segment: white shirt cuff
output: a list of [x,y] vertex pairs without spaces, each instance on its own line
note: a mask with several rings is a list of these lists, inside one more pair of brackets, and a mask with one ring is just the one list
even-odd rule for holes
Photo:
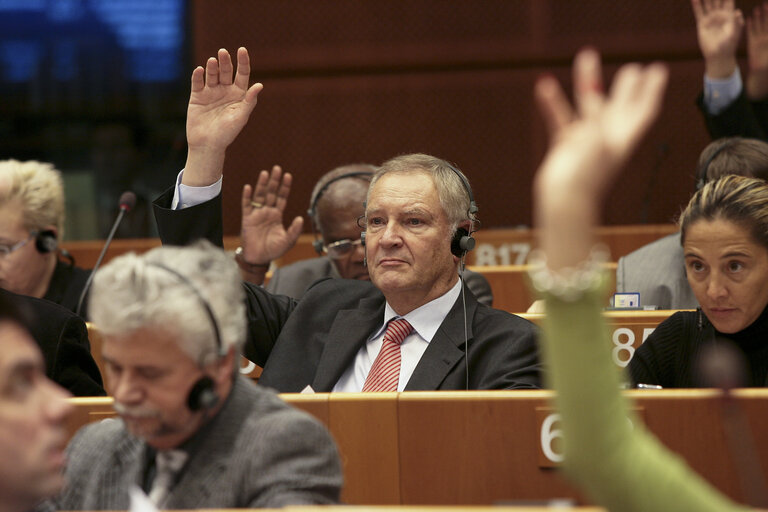
[[737,67],[733,74],[729,77],[725,79],[714,79],[704,76],[704,104],[707,112],[713,115],[717,115],[723,111],[738,97],[742,90],[743,84],[739,68]]
[[184,168],[178,174],[171,207],[172,210],[182,209],[200,204],[210,200],[214,198],[221,193],[223,176],[222,176],[214,183],[210,185],[202,187],[194,187],[181,184]]

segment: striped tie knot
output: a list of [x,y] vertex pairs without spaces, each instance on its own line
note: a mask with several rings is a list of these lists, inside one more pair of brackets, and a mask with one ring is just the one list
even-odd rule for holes
[[409,322],[402,317],[389,322],[386,329],[381,349],[373,364],[363,387],[363,391],[397,391],[399,379],[401,362],[401,355],[400,346],[403,341],[413,330]]

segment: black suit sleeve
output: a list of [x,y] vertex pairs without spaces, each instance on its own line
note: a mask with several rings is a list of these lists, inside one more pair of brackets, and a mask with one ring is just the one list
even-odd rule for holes
[[279,295],[273,295],[260,287],[243,281],[246,294],[247,332],[243,353],[248,359],[263,367],[266,363],[285,323],[298,302],[290,297]]
[[175,245],[182,246],[187,245],[201,238],[205,238],[215,245],[223,248],[222,198],[221,194],[210,200],[200,204],[178,210],[172,210],[171,206],[174,190],[173,186],[165,192],[153,202],[153,206],[159,235],[163,245]]
[[51,365],[50,378],[77,396],[104,396],[103,382],[98,368],[90,353],[90,345],[88,341],[86,326],[81,319],[73,315],[65,320],[60,332],[56,346],[56,350]]
[[86,326],[84,321],[66,308],[49,301],[10,293],[4,290],[0,290],[2,294],[10,296],[22,307],[26,310],[31,322],[28,326],[30,333],[42,352],[46,367],[46,376],[68,390],[76,396],[105,396],[101,375],[97,366],[91,355]]
[[707,129],[713,140],[724,137],[737,136],[768,140],[768,100],[753,102],[749,102],[743,89],[738,97],[723,111],[715,115],[709,113],[704,103],[703,93],[698,96],[696,103],[703,115]]

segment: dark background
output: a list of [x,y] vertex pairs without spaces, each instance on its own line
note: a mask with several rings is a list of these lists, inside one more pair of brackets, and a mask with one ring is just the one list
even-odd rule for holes
[[[709,139],[694,101],[702,86],[703,63],[697,46],[694,20],[688,0],[615,1],[611,0],[199,0],[186,3],[181,0],[0,0],[0,57],[3,61],[0,95],[0,157],[50,160],[68,175],[67,193],[70,206],[70,238],[100,238],[115,215],[117,196],[129,187],[144,201],[123,229],[123,236],[154,236],[148,201],[170,184],[185,161],[184,123],[190,71],[222,46],[232,52],[245,45],[252,57],[252,80],[266,84],[250,122],[228,153],[225,169],[225,233],[237,234],[239,225],[239,196],[242,185],[276,162],[298,177],[287,216],[304,214],[315,179],[335,166],[355,162],[377,163],[401,153],[426,152],[454,161],[471,179],[484,229],[531,224],[530,190],[533,173],[545,150],[545,133],[532,99],[532,84],[542,72],[551,72],[568,84],[571,59],[580,46],[593,44],[603,52],[608,77],[621,62],[663,60],[670,64],[671,78],[662,115],[615,188],[605,213],[606,224],[670,223],[692,191],[696,158]],[[2,5],[31,4],[82,7],[84,15],[53,26],[25,22]],[[26,80],[8,80],[20,54],[1,46],[9,39],[32,38],[43,40],[38,72]],[[130,35],[139,45],[126,48],[126,36],[112,17],[105,21],[105,4],[126,19],[143,19],[170,28]],[[746,13],[759,2],[737,2]],[[89,219],[96,229],[83,229]]]

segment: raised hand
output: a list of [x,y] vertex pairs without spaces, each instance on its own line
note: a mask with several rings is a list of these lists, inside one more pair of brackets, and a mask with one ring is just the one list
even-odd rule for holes
[[726,78],[734,72],[737,66],[736,53],[739,40],[744,24],[743,14],[739,9],[735,9],[733,0],[691,0],[693,10],[696,21],[699,46],[705,61],[705,72],[708,77],[714,79]]
[[542,244],[552,269],[573,265],[587,258],[592,245],[590,231],[597,220],[605,194],[648,129],[659,113],[668,76],[667,68],[661,64],[652,64],[644,67],[637,64],[624,65],[617,71],[608,95],[603,92],[600,56],[593,48],[580,51],[574,60],[573,73],[575,108],[571,105],[559,84],[553,77],[544,77],[536,83],[535,96],[550,135],[550,147],[536,175],[534,187],[537,225],[542,229]]
[[184,184],[194,186],[203,186],[215,182],[222,173],[225,151],[245,126],[257,102],[257,97],[263,86],[259,82],[249,87],[250,64],[247,50],[242,47],[237,50],[237,69],[233,79],[233,63],[226,49],[219,49],[217,56],[209,58],[204,68],[200,65],[192,72],[190,101],[188,107],[186,128],[188,147],[188,156],[183,179]]
[[300,216],[293,219],[287,230],[283,225],[283,214],[291,188],[292,178],[290,173],[283,174],[280,166],[273,166],[271,173],[265,170],[261,170],[255,187],[246,184],[243,189],[242,199],[241,242],[243,250],[243,259],[250,264],[265,264],[281,256],[295,245],[303,226],[303,220]]
[[768,2],[754,8],[752,16],[746,20],[747,46],[749,69],[749,74],[746,86],[746,91],[749,98],[757,100],[768,98]]

